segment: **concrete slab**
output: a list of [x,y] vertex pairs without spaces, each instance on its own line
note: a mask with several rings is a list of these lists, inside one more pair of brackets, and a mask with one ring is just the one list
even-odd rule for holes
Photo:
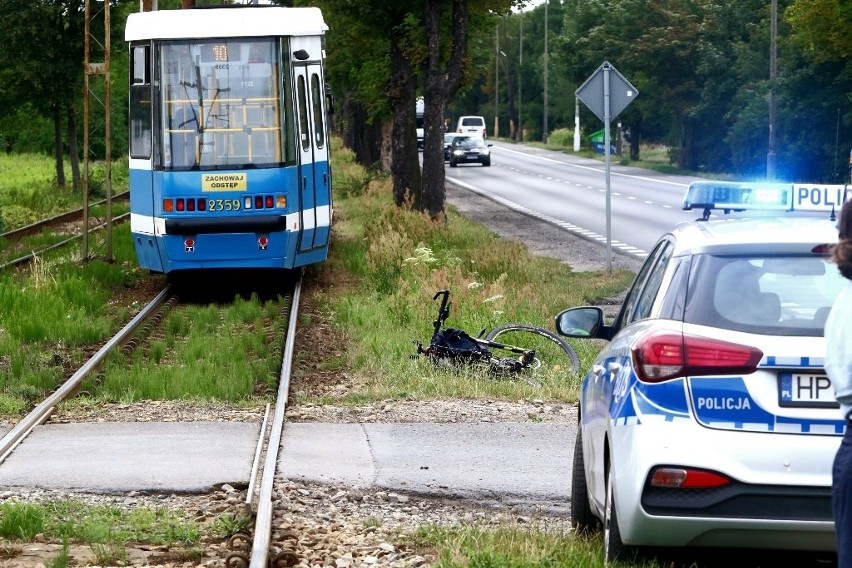
[[377,487],[420,494],[479,500],[496,500],[506,503],[534,503],[538,506],[561,509],[570,501],[572,455],[576,426],[565,424],[518,424],[496,423],[448,424],[384,424],[338,425],[307,423],[285,425],[279,474],[282,478],[323,483],[338,483]]
[[[283,436],[279,467],[280,478],[480,501],[489,501],[563,511],[570,498],[571,464],[576,425],[567,424],[473,423],[435,424],[424,423],[354,424],[286,423]],[[194,422],[186,423],[124,423],[40,425],[0,466],[0,489],[37,488],[105,493],[144,492],[204,492],[224,483],[244,486],[248,484],[260,425],[240,423]]]
[[33,487],[108,493],[134,491],[168,492],[203,492],[224,483],[246,486],[249,481],[260,425],[248,423],[189,422],[185,423],[114,423],[45,425],[37,427],[0,466],[0,488]]

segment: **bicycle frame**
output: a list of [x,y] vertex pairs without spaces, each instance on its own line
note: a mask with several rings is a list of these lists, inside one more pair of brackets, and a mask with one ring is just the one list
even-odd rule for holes
[[[478,353],[466,350],[460,351],[451,348],[435,345],[436,339],[441,333],[448,318],[452,304],[449,298],[451,292],[446,289],[437,292],[433,297],[433,301],[442,298],[436,319],[432,322],[433,326],[433,332],[429,347],[424,349],[420,341],[415,341],[417,348],[417,355],[424,354],[431,358],[438,359],[446,358],[452,361],[464,362],[468,364],[475,362],[487,362],[492,371],[500,373],[511,373],[518,372],[530,366],[536,359],[536,351],[468,335],[484,352]],[[517,360],[495,356],[491,353],[491,349],[498,349],[520,355]]]

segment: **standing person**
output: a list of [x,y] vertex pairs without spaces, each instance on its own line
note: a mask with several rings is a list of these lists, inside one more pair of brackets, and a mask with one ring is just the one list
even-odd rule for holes
[[842,207],[838,226],[839,230],[838,243],[833,247],[832,254],[840,272],[846,279],[845,286],[836,298],[825,325],[826,352],[825,369],[832,382],[840,409],[847,422],[845,433],[834,460],[832,472],[832,504],[835,526],[839,568],[852,568],[852,415],[852,330],[852,201],[847,201]]

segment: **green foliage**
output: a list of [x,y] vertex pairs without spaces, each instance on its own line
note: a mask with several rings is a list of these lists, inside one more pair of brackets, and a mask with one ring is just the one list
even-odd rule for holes
[[44,531],[45,518],[43,509],[35,505],[15,502],[0,503],[0,536],[11,539],[17,539],[30,540]]
[[[437,550],[439,559],[435,567],[442,568],[553,568],[567,566],[574,568],[602,568],[604,564],[601,552],[600,536],[590,539],[578,536],[567,524],[553,519],[533,519],[526,524],[506,522],[492,528],[485,528],[477,524],[467,524],[452,528],[433,526],[421,527],[413,537],[413,546],[422,549]],[[632,565],[651,568],[652,562]]]
[[48,561],[45,568],[66,568],[69,566],[71,559],[69,551],[69,543],[66,537],[63,541],[61,550],[57,554],[57,555]]
[[559,146],[573,148],[573,143],[574,135],[573,131],[566,128],[560,128],[562,129],[557,129],[550,133],[548,140],[548,144]]
[[218,517],[213,523],[210,530],[212,534],[220,538],[228,538],[236,534],[241,533],[249,534],[253,527],[253,519],[246,515],[235,515],[227,513]]
[[334,195],[341,198],[362,193],[374,178],[380,179],[387,175],[374,170],[370,170],[357,162],[353,151],[343,145],[340,137],[331,137],[331,149],[334,168],[334,175],[332,181]]
[[255,296],[250,299],[235,298],[233,304],[227,307],[207,305],[189,306],[167,313],[161,325],[166,332],[164,339],[151,341],[144,349],[135,350],[130,361],[118,357],[106,364],[106,371],[97,391],[110,400],[182,399],[239,401],[251,398],[259,385],[263,391],[275,385],[279,361],[273,356],[275,346],[283,343],[283,336],[278,331],[271,336],[267,333],[268,323],[275,320],[275,305],[271,302],[261,303]]

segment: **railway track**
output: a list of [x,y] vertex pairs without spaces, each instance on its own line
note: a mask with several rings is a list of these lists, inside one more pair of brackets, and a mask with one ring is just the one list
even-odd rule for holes
[[[17,240],[25,236],[39,233],[45,228],[58,226],[69,223],[78,222],[82,222],[84,212],[84,208],[79,208],[65,212],[43,219],[31,224],[8,231],[0,234],[0,238],[8,240]],[[113,195],[113,201],[124,201],[129,200],[129,190]],[[91,204],[91,206],[106,205],[106,200],[101,200]]]
[[[84,208],[79,208],[74,210],[58,214],[18,228],[0,234],[0,242],[9,243],[11,251],[0,256],[0,266],[0,270],[22,265],[30,262],[34,259],[50,251],[61,248],[83,238]],[[18,245],[25,237],[38,234],[45,229],[58,228],[62,234],[69,235],[49,245],[41,246],[36,250],[19,256],[22,247]],[[97,219],[89,218],[88,234],[91,234],[106,227],[106,222]],[[111,223],[116,224],[129,220],[130,214],[124,213],[114,217]],[[129,190],[115,195],[112,200],[129,200]],[[106,204],[106,200],[102,200],[92,204],[94,206]]]
[[[229,568],[277,566],[292,566],[297,560],[296,553],[283,542],[280,530],[276,543],[272,542],[272,526],[275,479],[288,395],[302,283],[298,280],[279,296],[280,306],[276,309],[281,321],[272,323],[284,329],[283,346],[276,352],[282,356],[274,405],[268,404],[260,428],[243,509],[253,512],[254,527],[251,533],[234,535],[229,543],[231,550],[223,562]],[[48,422],[59,404],[77,395],[84,381],[102,372],[104,361],[112,354],[118,351],[127,356],[138,349],[144,349],[147,341],[161,332],[161,324],[167,312],[182,309],[181,286],[170,285],[161,290],[143,309],[51,394],[38,404],[0,439],[0,466],[37,427]],[[190,298],[190,302],[206,302],[211,300],[210,293]],[[215,293],[214,301],[222,301]]]

